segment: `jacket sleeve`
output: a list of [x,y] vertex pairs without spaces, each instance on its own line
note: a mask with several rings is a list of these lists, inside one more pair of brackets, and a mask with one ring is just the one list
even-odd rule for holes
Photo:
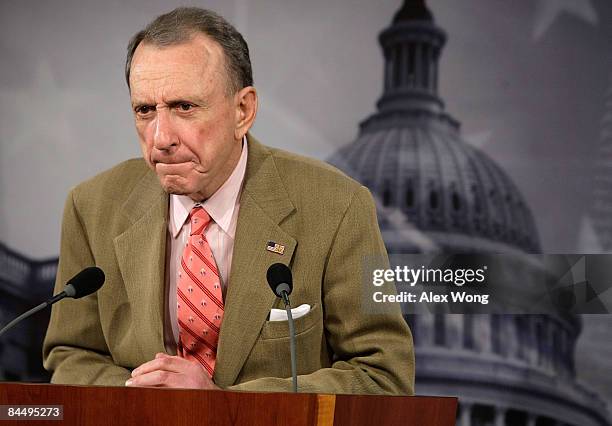
[[[95,293],[80,299],[66,299],[53,306],[49,325],[43,346],[43,362],[46,369],[52,372],[52,383],[79,384],[88,384],[122,386],[130,376],[130,371],[114,364],[109,353],[100,324],[97,297]],[[69,193],[65,206],[62,226],[60,256],[55,288],[56,293],[62,291],[66,281],[86,267],[96,265],[88,241],[87,234],[75,205],[74,190]]]
[[[366,276],[369,270],[365,267],[368,259],[380,259],[382,267],[388,268],[388,258],[377,222],[375,205],[368,189],[362,186],[355,193],[336,232],[327,260],[323,281],[322,298],[323,302],[326,340],[333,354],[333,362],[330,368],[324,368],[310,374],[298,376],[298,387],[301,392],[375,394],[399,394],[412,395],[414,391],[414,354],[411,334],[398,305],[387,303],[384,307],[374,306],[371,301],[374,289],[371,277]],[[232,390],[252,391],[259,390],[289,392],[291,388],[291,378],[260,378],[228,387]],[[394,283],[389,283],[380,287],[375,290],[388,294],[396,292]]]

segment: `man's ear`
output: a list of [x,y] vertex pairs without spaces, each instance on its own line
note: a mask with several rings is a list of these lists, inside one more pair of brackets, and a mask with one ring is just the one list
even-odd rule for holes
[[255,119],[258,106],[258,99],[256,89],[252,86],[245,87],[235,94],[236,118],[235,139],[241,141],[251,127]]

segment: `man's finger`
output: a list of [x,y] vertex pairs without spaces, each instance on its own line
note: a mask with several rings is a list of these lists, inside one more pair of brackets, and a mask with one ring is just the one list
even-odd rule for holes
[[160,370],[155,370],[155,371],[144,373],[130,379],[126,382],[126,386],[143,387],[147,386],[152,387],[169,387],[176,373]]
[[187,360],[177,357],[169,356],[167,357],[162,357],[156,358],[141,365],[137,368],[132,371],[132,377],[136,377],[140,375],[152,372],[158,370],[173,372],[177,373],[182,371],[181,364]]

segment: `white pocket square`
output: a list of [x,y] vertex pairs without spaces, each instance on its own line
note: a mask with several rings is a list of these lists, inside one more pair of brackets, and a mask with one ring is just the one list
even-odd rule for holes
[[[288,321],[287,311],[283,309],[271,309],[270,314],[269,321]],[[294,320],[303,316],[307,314],[311,308],[309,304],[303,304],[295,308],[291,309],[292,316]]]

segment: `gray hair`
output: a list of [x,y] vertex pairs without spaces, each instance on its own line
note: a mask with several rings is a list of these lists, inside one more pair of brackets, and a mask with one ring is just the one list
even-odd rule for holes
[[202,33],[216,41],[223,49],[228,81],[227,92],[233,94],[245,87],[253,85],[252,69],[249,54],[248,45],[240,33],[228,22],[224,18],[212,11],[195,7],[179,7],[168,13],[159,16],[144,29],[133,36],[128,45],[125,72],[126,81],[129,87],[130,70],[133,56],[136,49],[141,42],[151,43],[156,46],[167,46],[174,45],[189,41],[195,34]]

